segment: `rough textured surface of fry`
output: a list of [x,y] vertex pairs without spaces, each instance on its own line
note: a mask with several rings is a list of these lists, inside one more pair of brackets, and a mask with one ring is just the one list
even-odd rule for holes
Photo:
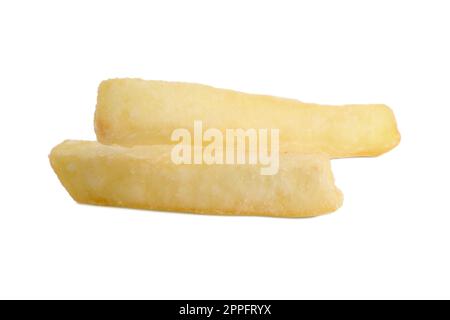
[[335,211],[342,205],[342,193],[335,187],[328,157],[324,155],[310,155],[284,154],[280,155],[280,168],[278,174],[273,176],[262,176],[257,165],[174,165],[170,157],[171,146],[148,146],[128,148],[117,146],[106,146],[95,142],[67,141],[55,148],[50,155],[51,164],[63,185],[77,202],[88,204],[103,205],[155,210],[230,215],[253,215],[283,217],[310,217]]
[[206,128],[216,128],[220,130],[242,128],[242,129],[255,128],[280,129],[280,151],[292,151],[306,153],[325,153],[334,158],[360,156],[377,156],[394,148],[401,141],[393,112],[386,105],[361,105],[327,106],[304,103],[298,101],[268,96],[248,94],[196,84],[155,81],[147,81],[136,79],[116,79],[102,82],[99,89],[95,123],[98,140],[103,143],[128,146],[152,144],[171,144],[171,133],[177,128],[192,128],[194,120],[202,120]]

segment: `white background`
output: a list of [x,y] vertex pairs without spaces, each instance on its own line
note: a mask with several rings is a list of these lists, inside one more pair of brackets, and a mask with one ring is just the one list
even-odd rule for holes
[[[1,121],[0,298],[178,298],[182,299],[375,298],[450,298],[449,122],[450,110],[450,10],[448,1],[166,1],[41,1],[0,1],[0,95]],[[328,216],[303,220],[290,220],[266,218],[211,217],[81,206],[72,201],[51,170],[47,157],[52,147],[65,139],[94,139],[93,122],[97,86],[101,80],[115,77],[130,77],[197,82],[244,91],[284,96],[317,103],[386,103],[395,110],[403,140],[397,149],[379,158],[338,160],[333,162],[337,184],[345,193],[345,203],[342,209]]]

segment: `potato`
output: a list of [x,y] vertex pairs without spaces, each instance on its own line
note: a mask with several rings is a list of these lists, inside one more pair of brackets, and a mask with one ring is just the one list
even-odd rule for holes
[[108,146],[95,142],[67,141],[58,146],[51,152],[50,159],[53,168],[64,186],[75,200],[80,203],[155,210],[225,215],[253,215],[283,217],[309,217],[332,212],[342,205],[342,193],[335,187],[328,157],[323,155],[280,154],[279,174],[271,176],[260,175],[259,165],[184,165],[175,165],[170,158],[172,146],[163,145],[132,147]]
[[268,96],[248,94],[196,84],[147,81],[136,79],[117,79],[103,82],[99,87],[95,124],[98,141],[107,144],[117,144],[127,146],[161,144],[172,144],[171,135],[176,128],[192,128],[195,120],[201,120],[206,128],[216,128],[220,130],[241,128],[280,129],[280,152],[292,151],[304,153],[326,153],[333,158],[361,156],[377,156],[394,148],[401,141],[393,112],[386,105],[361,105],[327,106],[305,103],[294,100]]

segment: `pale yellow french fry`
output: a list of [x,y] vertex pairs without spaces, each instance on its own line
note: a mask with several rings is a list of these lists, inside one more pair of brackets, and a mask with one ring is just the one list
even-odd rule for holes
[[64,186],[75,200],[80,203],[155,210],[225,215],[252,215],[282,217],[307,217],[320,215],[334,211],[342,205],[342,194],[335,186],[327,155],[313,155],[281,154],[278,174],[271,176],[260,175],[259,165],[177,165],[172,162],[170,155],[172,147],[159,145],[128,148],[117,146],[108,146],[95,142],[68,141],[56,147],[51,153],[50,160],[53,168]]
[[127,146],[155,144],[172,144],[171,135],[174,130],[180,128],[192,128],[195,120],[203,121],[204,129],[217,128],[223,132],[227,129],[263,129],[280,129],[280,152],[291,151],[306,153],[327,153],[331,158],[362,156],[377,156],[394,148],[401,141],[393,112],[386,105],[361,105],[327,106],[304,103],[298,101],[268,96],[248,94],[196,84],[164,82],[160,81],[147,81],[136,79],[117,79],[103,82],[100,86],[95,121],[95,125],[98,141],[107,144],[117,144]]

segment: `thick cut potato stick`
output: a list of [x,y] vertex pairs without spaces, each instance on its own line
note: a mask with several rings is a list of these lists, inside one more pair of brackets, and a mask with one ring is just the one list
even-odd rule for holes
[[225,215],[253,215],[283,217],[310,217],[335,211],[342,205],[342,193],[335,187],[329,159],[326,155],[314,155],[280,154],[280,169],[277,175],[269,176],[260,175],[259,165],[177,165],[172,162],[170,155],[172,147],[155,145],[129,148],[117,146],[108,146],[95,142],[67,141],[55,148],[49,157],[53,168],[64,186],[75,200],[80,203],[155,210]]
[[117,79],[103,82],[99,89],[95,123],[97,137],[100,142],[107,144],[117,144],[127,146],[155,144],[173,144],[171,137],[173,130],[180,128],[192,128],[195,120],[202,120],[205,128],[216,128],[221,130],[241,128],[246,129],[280,129],[280,150],[307,153],[325,153],[334,158],[360,156],[377,156],[395,147],[401,141],[393,112],[386,105],[361,105],[327,106],[304,103],[298,101],[268,96],[248,94],[196,84],[147,81],[136,79]]

